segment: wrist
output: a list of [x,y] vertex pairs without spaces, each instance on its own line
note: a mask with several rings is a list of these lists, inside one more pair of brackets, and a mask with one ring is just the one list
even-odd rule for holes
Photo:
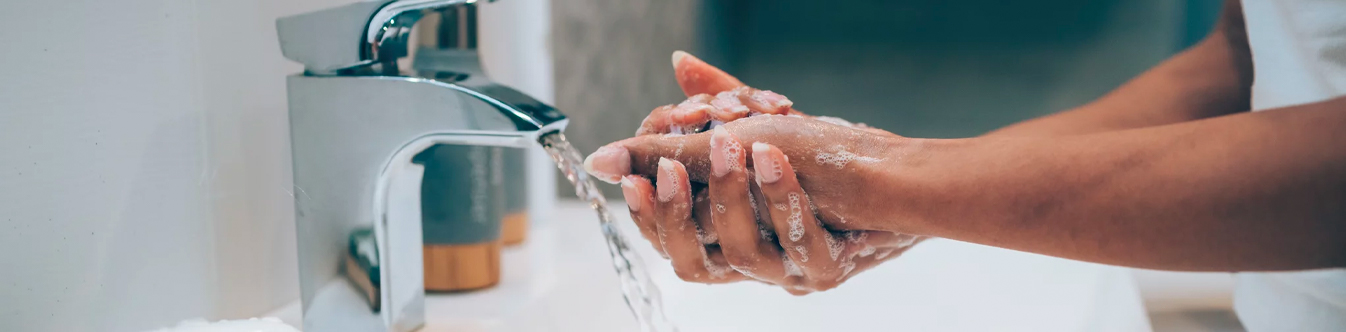
[[872,180],[862,192],[873,193],[867,196],[871,201],[866,205],[876,207],[874,220],[882,220],[883,224],[875,226],[884,230],[908,234],[947,237],[964,225],[961,221],[969,221],[991,205],[984,201],[994,198],[996,181],[988,181],[989,174],[996,173],[998,165],[978,156],[986,157],[983,139],[920,139],[896,137],[886,144],[884,162],[867,164],[864,170]]
[[934,195],[937,187],[927,174],[931,153],[948,144],[947,140],[909,138],[883,135],[870,144],[874,150],[873,155],[878,156],[874,161],[860,163],[856,169],[858,184],[854,189],[858,205],[868,207],[865,211],[856,211],[865,216],[856,219],[867,221],[872,224],[862,225],[865,229],[878,230],[909,234],[928,235],[926,224],[929,218],[924,210],[938,200]]

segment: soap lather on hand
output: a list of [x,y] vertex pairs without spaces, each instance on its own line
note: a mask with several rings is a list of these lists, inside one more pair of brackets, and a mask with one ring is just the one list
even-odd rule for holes
[[[859,158],[862,163],[838,163],[822,156],[862,154],[873,151],[852,146],[866,144],[866,138],[897,136],[835,118],[808,116],[794,109],[792,100],[771,91],[750,88],[731,76],[682,51],[674,52],[673,63],[679,84],[689,97],[683,102],[654,109],[641,124],[636,137],[604,146],[585,159],[585,168],[597,179],[613,183],[620,182],[632,217],[646,239],[673,264],[675,272],[686,281],[716,283],[752,280],[778,285],[795,295],[833,288],[850,277],[899,254],[921,238],[892,232],[863,229],[864,222],[847,222],[874,218],[857,205],[847,206],[837,199],[846,186],[834,185],[804,189],[797,177],[825,171],[840,184],[863,180],[856,172],[876,157]],[[820,162],[791,165],[791,160]]]

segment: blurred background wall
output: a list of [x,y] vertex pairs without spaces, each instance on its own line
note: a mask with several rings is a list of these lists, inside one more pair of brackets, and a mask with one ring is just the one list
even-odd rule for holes
[[682,101],[669,61],[672,50],[688,50],[754,86],[789,95],[800,110],[863,122],[907,136],[944,138],[973,136],[1014,122],[1078,106],[1097,97],[1205,35],[1220,4],[1211,0],[1171,1],[1091,1],[1045,0],[1010,2],[991,1],[877,0],[835,2],[795,0],[570,0],[552,6],[557,105],[573,119],[568,135],[589,152],[605,143],[628,137],[653,107]]
[[[974,136],[1014,122],[1079,106],[1096,98],[1205,36],[1220,8],[1220,0],[1114,0],[954,1],[920,0],[889,1],[729,0],[559,0],[552,9],[557,106],[573,118],[567,135],[587,152],[609,142],[629,137],[650,109],[683,100],[668,59],[672,50],[686,49],[758,88],[773,90],[790,97],[802,111],[863,122],[904,136],[942,138]],[[1231,279],[1228,274],[1195,274],[1137,270],[1138,282],[1158,331],[1196,327],[1206,330],[1238,329],[1229,309]],[[621,197],[616,186],[604,186],[609,197]],[[569,185],[560,185],[560,195],[568,195]]]

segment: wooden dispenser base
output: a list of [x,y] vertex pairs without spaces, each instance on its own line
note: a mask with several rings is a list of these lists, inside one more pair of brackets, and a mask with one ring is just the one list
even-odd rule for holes
[[516,212],[505,215],[502,220],[501,238],[504,244],[508,246],[516,245],[522,243],[526,238],[528,227],[528,212]]
[[479,289],[495,285],[501,279],[500,262],[501,240],[483,243],[455,245],[447,245],[429,244],[425,245],[423,254],[425,287],[426,291],[458,291]]

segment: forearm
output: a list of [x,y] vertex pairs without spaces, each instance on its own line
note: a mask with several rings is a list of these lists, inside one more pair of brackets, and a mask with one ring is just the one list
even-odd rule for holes
[[1212,32],[1201,42],[1143,73],[1110,93],[1090,103],[1074,109],[1011,125],[987,134],[986,136],[1047,136],[1084,134],[1170,124],[1247,111],[1252,68],[1240,10],[1236,1],[1228,2],[1220,21]]
[[881,196],[901,198],[893,212],[904,216],[901,230],[1056,256],[1118,265],[1175,270],[1278,270],[1346,266],[1346,148],[1346,98],[1264,112],[1240,114],[1179,124],[1060,138],[978,138],[959,140],[933,140],[911,145],[907,155],[920,155],[894,170],[889,187],[899,189]]

